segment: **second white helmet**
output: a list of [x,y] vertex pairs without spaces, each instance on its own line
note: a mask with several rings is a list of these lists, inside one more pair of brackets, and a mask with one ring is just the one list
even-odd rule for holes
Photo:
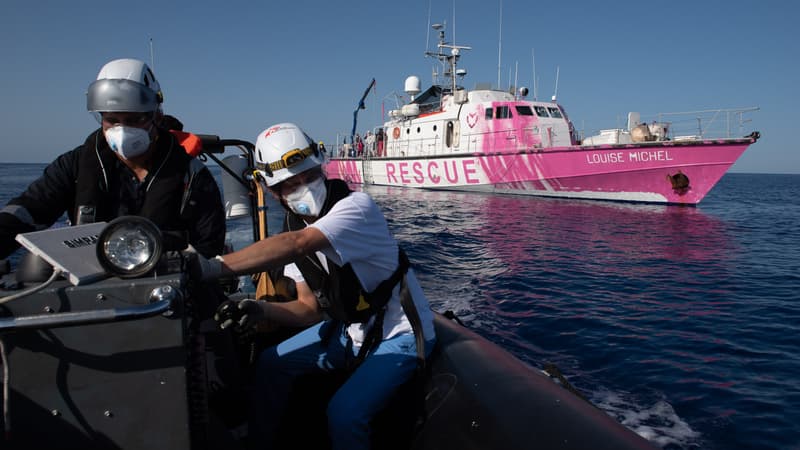
[[134,59],[118,59],[109,62],[103,66],[97,76],[97,80],[90,85],[87,91],[87,110],[94,113],[105,112],[147,112],[159,110],[164,99],[160,86],[149,67],[144,62]]
[[298,174],[321,166],[323,162],[323,157],[320,153],[316,143],[301,129],[293,123],[281,123],[272,126],[261,132],[257,139],[255,150],[256,169],[259,170],[270,187]]

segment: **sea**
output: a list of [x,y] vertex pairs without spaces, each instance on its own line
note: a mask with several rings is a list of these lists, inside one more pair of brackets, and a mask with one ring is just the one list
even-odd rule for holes
[[[390,227],[405,248],[435,311],[454,311],[466,325],[536,369],[554,363],[576,389],[617,420],[663,449],[800,449],[800,175],[727,173],[698,207],[635,204],[361,186],[353,186],[370,194],[386,214]],[[0,164],[0,202],[4,204],[43,172],[43,164]],[[238,219],[228,224],[233,236],[249,236],[249,220]],[[270,232],[277,231],[282,210],[270,202]],[[518,412],[533,416],[546,412]]]

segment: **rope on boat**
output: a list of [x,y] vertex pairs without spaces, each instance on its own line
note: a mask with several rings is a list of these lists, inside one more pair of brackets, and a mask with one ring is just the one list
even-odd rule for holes
[[556,379],[563,387],[588,403],[592,404],[581,392],[570,383],[568,381],[558,367],[554,364],[549,362],[544,364],[543,371],[549,376]]
[[10,439],[11,428],[10,419],[9,396],[9,387],[10,379],[7,354],[3,339],[0,336],[0,357],[2,358],[3,372],[3,379],[2,383],[3,395],[3,412],[4,434],[6,440]]

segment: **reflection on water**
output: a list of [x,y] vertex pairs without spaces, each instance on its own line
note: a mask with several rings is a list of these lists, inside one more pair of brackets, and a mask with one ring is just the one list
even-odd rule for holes
[[[726,235],[725,224],[695,208],[576,201],[419,190],[370,186],[364,189],[384,208],[393,230],[422,267],[416,269],[429,278],[434,290],[450,296],[451,289],[440,285],[483,285],[496,297],[498,292],[507,292],[509,298],[496,298],[501,302],[517,303],[532,297],[537,301],[561,302],[579,292],[586,299],[587,290],[592,292],[591,297],[609,301],[603,293],[612,289],[616,292],[637,293],[640,302],[665,300],[694,284],[707,285],[715,279],[725,280],[732,242]],[[642,287],[659,284],[659,290],[647,293]],[[677,286],[669,291],[664,286]]]

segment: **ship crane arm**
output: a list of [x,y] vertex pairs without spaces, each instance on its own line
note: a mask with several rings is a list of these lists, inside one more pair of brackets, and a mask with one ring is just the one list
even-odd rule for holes
[[357,117],[359,110],[367,108],[366,107],[364,102],[370,91],[375,85],[376,82],[374,78],[373,78],[361,97],[355,110],[353,114],[354,118],[353,119],[353,125],[351,133],[351,143],[353,143],[354,137],[356,132],[357,122]]

